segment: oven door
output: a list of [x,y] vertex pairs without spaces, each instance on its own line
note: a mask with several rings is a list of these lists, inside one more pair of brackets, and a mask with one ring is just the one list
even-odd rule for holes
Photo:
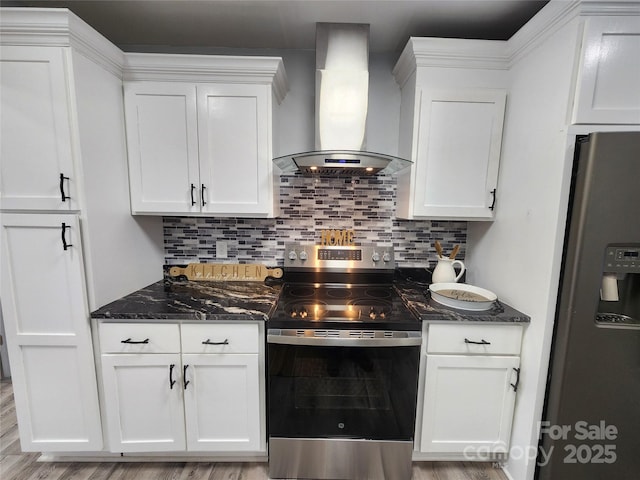
[[379,332],[378,338],[351,338],[347,332],[346,338],[317,338],[313,336],[287,335],[282,330],[269,330],[267,337],[268,345],[268,359],[269,437],[328,438],[411,441],[414,434],[420,346],[420,332],[395,332],[405,338],[389,338],[391,332]]

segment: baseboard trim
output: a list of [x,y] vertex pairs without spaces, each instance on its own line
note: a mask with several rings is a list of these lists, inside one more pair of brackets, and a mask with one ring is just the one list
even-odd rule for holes
[[249,454],[225,454],[183,453],[151,453],[142,455],[138,454],[129,454],[125,453],[121,454],[103,452],[105,453],[92,453],[88,454],[76,453],[72,454],[46,453],[42,453],[37,460],[39,462],[156,462],[160,461],[165,462],[234,462],[267,463],[269,458],[265,453]]

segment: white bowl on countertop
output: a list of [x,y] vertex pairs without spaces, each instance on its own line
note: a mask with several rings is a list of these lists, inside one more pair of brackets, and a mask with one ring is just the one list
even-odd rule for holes
[[491,291],[471,285],[462,283],[433,283],[429,287],[431,298],[436,302],[446,306],[458,309],[476,311],[489,310],[497,299],[497,295]]

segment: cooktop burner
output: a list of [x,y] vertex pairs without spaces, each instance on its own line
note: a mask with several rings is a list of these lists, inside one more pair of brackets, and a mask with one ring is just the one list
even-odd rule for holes
[[420,324],[406,308],[392,285],[330,285],[314,284],[310,285],[284,284],[276,311],[269,320],[269,328],[366,328],[404,330],[419,330]]
[[268,329],[347,329],[404,330],[419,331],[422,325],[405,306],[392,284],[395,262],[392,247],[364,246],[337,246],[286,244],[285,249],[285,281],[275,313],[268,319]]

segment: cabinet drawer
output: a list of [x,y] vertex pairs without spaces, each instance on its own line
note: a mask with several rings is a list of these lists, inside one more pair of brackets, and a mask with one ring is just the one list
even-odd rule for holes
[[182,324],[182,353],[259,353],[259,326],[257,323],[249,324],[227,323],[219,323],[213,324]]
[[457,324],[457,325],[433,324],[428,327],[427,353],[458,354],[515,355],[520,354],[522,331],[522,326],[518,325]]
[[[149,324],[141,323],[137,324],[104,323],[100,325],[100,345],[102,353],[180,353],[180,333],[178,324]],[[146,342],[144,343],[132,343],[134,342]]]

